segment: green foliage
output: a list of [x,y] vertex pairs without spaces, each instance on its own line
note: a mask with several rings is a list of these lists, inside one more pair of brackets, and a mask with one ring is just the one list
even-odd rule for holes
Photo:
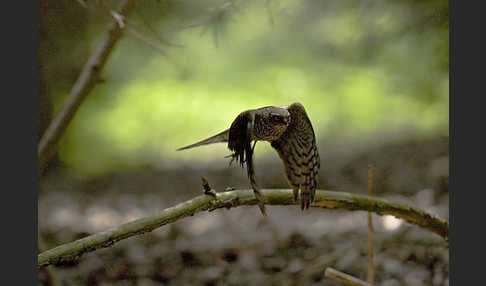
[[[175,148],[191,143],[228,128],[231,122],[241,111],[266,105],[285,105],[298,101],[305,105],[320,139],[338,134],[357,136],[378,130],[410,126],[429,132],[446,129],[448,122],[448,38],[447,1],[434,1],[425,6],[419,2],[381,1],[238,1],[231,2],[211,1],[211,7],[189,2],[162,1],[148,4],[140,3],[132,27],[152,39],[162,39],[159,44],[169,57],[128,34],[117,47],[103,73],[106,82],[98,86],[83,104],[61,144],[60,155],[64,163],[83,173],[100,174],[119,168],[149,164],[161,164],[167,167],[174,163],[195,160],[204,161],[225,155],[224,146],[201,148],[197,153],[175,152]],[[58,106],[63,101],[66,90],[58,87],[54,98]],[[151,33],[143,23],[149,23],[158,35]],[[168,45],[169,41],[184,46]]]

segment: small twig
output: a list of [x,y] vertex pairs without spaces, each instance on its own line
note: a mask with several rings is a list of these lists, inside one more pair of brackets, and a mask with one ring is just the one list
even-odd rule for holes
[[[99,81],[100,74],[109,57],[115,45],[122,36],[123,30],[119,24],[119,20],[113,18],[105,35],[98,47],[92,54],[86,63],[83,69],[72,88],[70,93],[59,112],[50,124],[40,140],[38,148],[38,166],[39,174],[41,174],[45,166],[54,154],[59,141],[85,98]],[[136,0],[124,0],[116,13],[125,20],[129,16],[131,11],[134,9]]]
[[271,6],[270,0],[266,0],[265,3],[265,8],[268,14],[269,18],[270,25],[273,27],[274,25],[274,19],[273,12],[270,6]]
[[125,17],[114,11],[110,11],[112,10],[109,11],[111,15],[117,22],[120,28],[121,29],[125,28]]
[[169,63],[170,63],[176,68],[181,69],[181,65],[172,57],[169,54],[163,46],[148,38],[143,35],[136,30],[128,26],[127,31],[131,36],[132,36],[151,47],[152,48],[158,52],[167,59]]
[[128,30],[129,34],[140,40],[144,43],[148,45],[156,50],[162,54],[163,56],[172,61],[171,57],[169,55],[165,49],[160,45],[149,39],[134,29],[129,27]]
[[83,0],[77,0],[77,1],[82,7],[86,8],[86,2]]
[[[374,274],[375,270],[374,265],[374,237],[372,219],[372,213],[368,211],[368,263],[367,282],[371,284],[375,283],[374,282]],[[373,165],[369,164],[368,167],[368,187],[367,189],[369,197],[373,195],[373,188],[374,170]]]
[[204,194],[214,196],[212,197],[216,198],[216,192],[210,187],[208,182],[206,178],[203,176],[201,176],[202,184],[203,184]]
[[355,286],[372,286],[372,284],[366,282],[354,277],[350,275],[339,271],[330,267],[327,267],[325,271],[325,277],[334,279],[335,280],[340,281],[348,285]]
[[[156,37],[158,41],[168,46],[178,47],[183,48],[184,46],[183,44],[175,43],[173,43],[163,38],[160,34],[156,32],[152,26],[148,23],[142,15],[136,11],[135,12],[136,16],[140,19],[143,25]],[[138,26],[140,27],[141,26],[132,19],[129,23],[133,26]]]

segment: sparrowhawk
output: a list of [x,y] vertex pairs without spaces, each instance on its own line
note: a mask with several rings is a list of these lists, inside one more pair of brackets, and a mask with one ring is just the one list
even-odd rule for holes
[[295,201],[297,201],[300,189],[301,209],[308,209],[312,201],[313,203],[318,181],[318,174],[320,166],[320,159],[316,144],[315,134],[310,120],[302,104],[294,103],[288,106],[269,106],[245,111],[239,114],[228,129],[211,137],[193,144],[177,149],[182,150],[219,142],[228,142],[228,148],[232,151],[230,164],[235,158],[242,167],[246,164],[248,176],[256,197],[259,201],[259,206],[262,214],[266,214],[262,196],[256,183],[252,157],[254,148],[257,141],[269,141],[283,162],[288,183],[292,187]]

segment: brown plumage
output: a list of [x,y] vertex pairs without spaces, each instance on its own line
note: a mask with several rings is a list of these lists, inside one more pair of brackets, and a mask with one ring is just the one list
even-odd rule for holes
[[[317,186],[320,161],[313,128],[303,106],[299,103],[294,103],[289,106],[269,106],[242,112],[236,118],[229,129],[199,142],[177,149],[182,150],[219,142],[228,142],[228,148],[233,152],[231,162],[236,159],[242,167],[246,164],[248,176],[252,187],[259,202],[259,206],[262,214],[266,215],[263,199],[256,182],[252,156],[256,141],[266,141],[271,142],[271,146],[276,149],[283,163],[287,179],[294,192],[294,200],[298,199],[299,189],[301,193],[301,209],[308,209],[311,202],[313,202]],[[250,145],[253,140],[253,146]]]
[[297,200],[300,188],[301,204],[301,209],[308,209],[315,196],[315,192],[318,182],[318,174],[320,167],[320,158],[318,153],[314,131],[310,120],[305,111],[304,107],[298,103],[294,103],[287,108],[291,115],[291,122],[284,133],[278,139],[271,142],[271,146],[276,149],[283,163],[288,183],[292,186],[294,195],[294,200]]

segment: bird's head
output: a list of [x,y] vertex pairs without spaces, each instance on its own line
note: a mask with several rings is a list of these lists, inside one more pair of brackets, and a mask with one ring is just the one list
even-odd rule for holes
[[271,106],[260,109],[260,112],[257,112],[255,116],[255,131],[254,135],[260,140],[265,140],[270,141],[278,139],[285,131],[290,123],[291,118],[289,113],[287,109],[279,107],[274,106]]
[[277,127],[283,127],[283,126],[287,127],[289,124],[291,119],[290,114],[286,109],[278,107],[269,110],[266,120],[267,120]]

